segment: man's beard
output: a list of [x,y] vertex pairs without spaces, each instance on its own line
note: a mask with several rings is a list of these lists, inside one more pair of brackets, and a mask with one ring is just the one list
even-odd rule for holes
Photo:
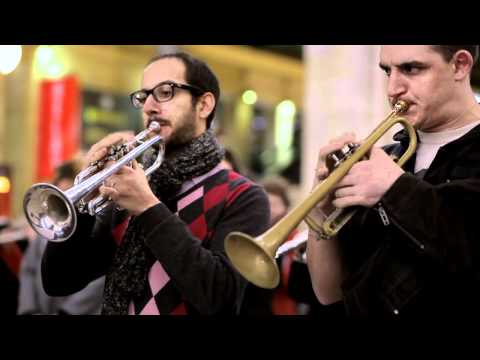
[[[172,131],[170,137],[167,141],[165,145],[165,155],[170,154],[181,148],[195,138],[196,130],[195,118],[193,112],[190,112],[180,119],[178,127]],[[170,121],[157,119],[152,119],[149,121],[159,121],[164,124],[172,126],[172,123]],[[160,148],[160,144],[155,144],[153,147],[154,151],[158,153]]]
[[165,146],[165,155],[171,154],[177,149],[181,148],[195,138],[196,133],[197,129],[196,128],[195,118],[193,113],[187,113],[181,120],[178,127],[173,131]]

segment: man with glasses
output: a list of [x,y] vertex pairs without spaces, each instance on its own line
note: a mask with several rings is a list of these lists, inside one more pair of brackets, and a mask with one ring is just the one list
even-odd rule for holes
[[[99,192],[115,201],[115,205],[95,218],[79,213],[77,230],[73,237],[62,243],[49,243],[44,256],[42,272],[45,290],[51,295],[59,296],[78,291],[93,279],[106,274],[103,314],[237,314],[247,282],[233,268],[225,253],[224,239],[231,231],[241,231],[255,236],[267,230],[269,218],[268,198],[261,188],[238,174],[222,166],[223,151],[210,129],[220,94],[217,78],[206,64],[183,53],[160,55],[150,61],[143,73],[142,88],[130,95],[133,106],[142,111],[145,128],[154,120],[161,125],[160,133],[165,140],[166,145],[164,161],[148,180],[140,166],[125,167],[105,181]],[[92,146],[86,157],[88,164],[103,157],[112,145],[130,140],[126,133],[114,133]],[[143,162],[147,168],[157,156],[154,151],[146,155]]]

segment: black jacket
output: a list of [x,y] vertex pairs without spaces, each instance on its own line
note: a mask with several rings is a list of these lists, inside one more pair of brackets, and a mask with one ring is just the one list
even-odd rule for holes
[[[403,167],[407,171],[394,183],[381,200],[380,205],[387,215],[387,221],[382,221],[378,208],[362,209],[338,235],[347,271],[347,277],[342,285],[347,313],[352,316],[369,317],[451,317],[480,315],[480,227],[480,217],[476,208],[480,202],[480,126],[477,126],[464,136],[440,148],[434,160],[422,179],[411,173],[415,161],[414,157]],[[396,139],[401,142],[388,148],[388,152],[403,153],[409,139],[404,135],[397,134]]]

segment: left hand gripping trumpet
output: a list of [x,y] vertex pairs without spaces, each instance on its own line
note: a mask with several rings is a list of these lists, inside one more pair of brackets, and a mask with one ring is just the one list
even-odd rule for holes
[[[78,174],[73,185],[70,189],[63,191],[51,184],[41,183],[33,185],[24,195],[23,207],[26,218],[34,230],[41,236],[52,242],[62,242],[71,237],[75,231],[77,224],[76,210],[82,213],[88,213],[93,216],[100,213],[111,204],[110,200],[100,195],[93,199],[88,200],[107,178],[116,173],[122,167],[129,164],[152,146],[159,143],[160,147],[156,161],[144,172],[147,177],[162,164],[164,153],[164,140],[158,133],[160,129],[158,122],[153,121],[146,130],[139,133],[132,141],[110,149],[106,157],[94,163]],[[116,161],[111,167],[103,168],[107,161]],[[153,133],[153,137],[147,137]]]

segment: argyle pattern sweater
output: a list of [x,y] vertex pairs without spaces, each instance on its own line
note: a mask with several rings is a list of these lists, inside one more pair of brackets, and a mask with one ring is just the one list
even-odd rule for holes
[[[232,266],[224,251],[224,239],[231,231],[240,231],[256,237],[268,228],[269,214],[268,198],[262,188],[235,172],[223,169],[195,185],[185,192],[155,206],[133,219],[145,233],[147,246],[156,259],[148,272],[148,285],[141,296],[130,301],[129,314],[236,314],[239,310],[247,282]],[[64,243],[50,243],[44,256],[43,267],[44,284],[46,291],[52,294],[64,294],[83,286],[94,278],[106,273],[130,219],[123,219],[114,213],[109,222],[100,217],[96,219],[81,217],[81,225],[73,237]],[[81,253],[89,257],[89,262],[79,261]]]

